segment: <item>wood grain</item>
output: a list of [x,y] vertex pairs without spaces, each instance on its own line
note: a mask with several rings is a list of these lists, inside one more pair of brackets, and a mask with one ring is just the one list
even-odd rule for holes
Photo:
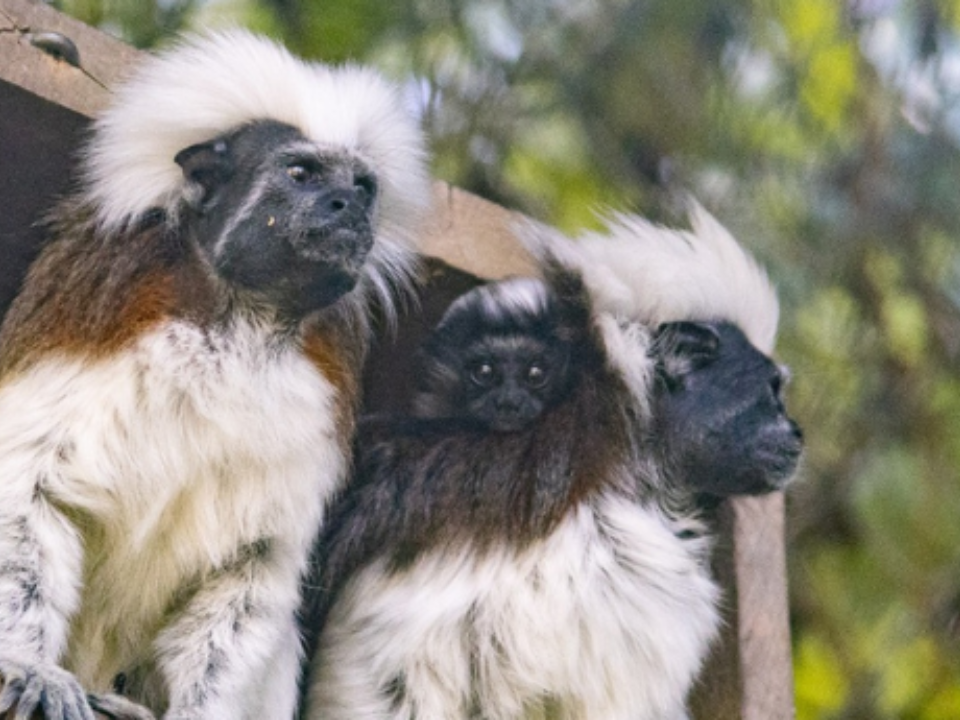
[[[106,88],[117,82],[133,65],[139,55],[137,51],[122,42],[54,10],[46,4],[33,0],[0,0],[0,80],[16,85],[42,98],[79,113],[89,116],[102,107],[106,98]],[[70,39],[79,50],[80,68],[75,67],[31,45],[31,38],[42,32],[58,32]]]
[[781,492],[763,497],[736,498],[729,502],[732,515],[735,579],[738,615],[738,641],[742,679],[743,720],[787,720],[793,717],[793,682],[791,658],[785,543],[785,526],[784,497]]
[[512,231],[513,224],[521,221],[523,216],[445,183],[439,181],[435,186],[435,200],[433,217],[428,223],[421,247],[424,253],[485,279],[498,279],[510,275],[530,275],[536,273],[536,267],[528,253],[521,247]]

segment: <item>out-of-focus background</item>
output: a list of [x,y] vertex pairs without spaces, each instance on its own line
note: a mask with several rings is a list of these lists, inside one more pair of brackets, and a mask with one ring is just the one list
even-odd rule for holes
[[789,404],[807,431],[808,450],[800,481],[788,493],[789,550],[797,700],[799,719],[954,720],[960,717],[960,56],[960,0],[60,0],[52,5],[143,48],[163,45],[179,30],[242,25],[278,38],[300,55],[330,61],[370,62],[403,84],[407,101],[431,132],[436,176],[572,232],[596,225],[598,209],[633,210],[674,224],[683,193],[696,195],[766,264],[780,289],[783,305],[779,357],[794,369]]

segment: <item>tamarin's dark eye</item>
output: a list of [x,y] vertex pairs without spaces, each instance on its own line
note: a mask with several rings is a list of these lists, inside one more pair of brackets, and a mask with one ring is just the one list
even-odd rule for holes
[[354,188],[358,193],[359,196],[371,199],[375,198],[377,193],[377,182],[374,176],[370,175],[360,175],[354,179]]
[[286,171],[287,174],[295,183],[302,184],[307,182],[311,179],[312,175],[311,171],[305,166],[298,164],[287,166]]
[[482,387],[488,387],[494,384],[497,379],[497,374],[493,365],[488,362],[480,362],[474,366],[470,373],[471,380],[476,384]]
[[538,388],[542,387],[547,383],[548,375],[544,367],[538,364],[534,363],[528,367],[526,375],[526,383],[529,387]]

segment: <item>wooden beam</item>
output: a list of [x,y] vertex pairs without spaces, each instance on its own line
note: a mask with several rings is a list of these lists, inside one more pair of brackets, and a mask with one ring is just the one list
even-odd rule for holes
[[793,680],[788,607],[784,499],[783,492],[761,497],[745,497],[729,499],[719,508],[716,519],[718,531],[713,563],[715,575],[724,589],[724,624],[720,641],[714,647],[691,700],[691,710],[697,720],[792,720],[794,714]]
[[[119,80],[132,67],[139,55],[137,51],[124,43],[67,16],[36,0],[0,0],[0,73],[0,80],[19,87],[45,100],[89,117],[104,105],[106,95],[105,89]],[[74,45],[79,53],[79,68],[34,44],[42,41],[50,33],[58,33]]]
[[768,496],[755,498],[736,498],[729,503],[729,511],[732,516],[737,619],[737,635],[741,676],[742,720],[788,720],[794,717],[793,690],[785,543],[785,504],[783,493],[776,493]]
[[436,183],[435,192],[434,215],[421,242],[423,252],[483,278],[497,279],[510,275],[528,275],[536,273],[536,267],[531,257],[519,244],[512,230],[512,224],[521,220],[521,215],[444,183]]
[[[63,186],[72,164],[71,155],[90,116],[106,104],[108,88],[133,67],[141,54],[117,40],[66,17],[35,0],[0,0],[0,158],[0,191],[6,211],[0,215],[0,311],[6,305],[39,241],[30,224]],[[723,641],[716,646],[693,700],[694,714],[700,720],[788,720],[794,716],[784,540],[784,506],[782,494],[759,498],[737,498],[720,508],[715,570],[725,589],[727,620]],[[407,326],[424,330],[450,299],[481,279],[535,272],[534,264],[512,236],[511,225],[519,215],[445,184],[436,184],[437,206],[423,239],[425,252],[446,262],[435,269],[435,301]],[[31,44],[40,32],[58,32],[71,40],[79,52],[79,69]],[[373,367],[368,376],[375,395],[396,382],[397,366]],[[408,354],[417,334],[414,329],[406,340]]]

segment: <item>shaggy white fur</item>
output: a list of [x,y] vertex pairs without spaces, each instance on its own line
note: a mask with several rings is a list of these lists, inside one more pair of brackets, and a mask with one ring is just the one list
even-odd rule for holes
[[[170,685],[172,703],[177,706],[216,651],[234,654],[243,667],[233,671],[241,687],[209,707],[207,717],[291,717],[297,672],[280,678],[262,672],[277,663],[296,667],[297,648],[288,635],[298,603],[297,582],[308,546],[320,521],[322,505],[340,483],[346,470],[333,419],[334,388],[294,348],[279,351],[265,342],[265,329],[243,324],[226,336],[212,336],[186,324],[171,323],[144,337],[132,351],[97,364],[51,358],[0,391],[0,558],[14,558],[31,548],[44,559],[38,592],[47,601],[28,610],[45,629],[41,643],[32,633],[34,618],[12,612],[10,628],[0,616],[3,655],[18,647],[26,658],[38,643],[47,663],[61,657],[88,690],[108,691],[115,676],[157,661]],[[188,623],[170,624],[169,613],[187,584],[209,576],[213,568],[246,564],[238,578],[222,570],[220,579],[195,589]],[[0,575],[0,600],[15,602],[19,577],[6,571]],[[273,708],[260,705],[260,696],[284,686],[284,703]],[[57,511],[58,502],[83,519],[82,532]],[[247,549],[265,541],[265,555],[242,560]],[[244,618],[244,603],[260,608],[256,618]],[[197,633],[214,638],[209,646],[197,643]],[[246,625],[243,634],[230,629],[233,623]],[[159,685],[148,689],[150,698],[161,693]],[[23,519],[22,508],[31,508],[32,517]],[[87,559],[81,576],[80,552]]]
[[173,159],[179,151],[254,120],[271,119],[291,125],[322,146],[355,154],[377,170],[380,192],[381,215],[392,225],[382,229],[388,233],[409,227],[405,219],[424,211],[430,196],[423,137],[415,122],[405,113],[396,88],[371,69],[354,66],[333,67],[304,62],[273,41],[238,30],[188,38],[168,52],[145,61],[116,93],[111,107],[97,121],[85,157],[86,186],[104,228],[113,231],[152,206],[173,209],[180,198],[184,182],[182,172]]
[[[418,561],[408,572],[388,572],[381,562],[367,567],[353,579],[330,617],[312,687],[310,720],[452,720],[471,717],[478,707],[484,720],[680,720],[686,717],[684,698],[718,625],[717,590],[703,564],[704,540],[678,538],[683,522],[668,518],[654,506],[645,507],[612,492],[578,508],[554,533],[521,553],[509,551],[481,556],[469,549],[443,551]],[[396,686],[395,697],[383,691]]]
[[691,230],[683,230],[664,227],[636,215],[613,213],[604,231],[585,233],[572,240],[538,225],[524,224],[518,227],[518,234],[535,255],[553,254],[563,262],[581,270],[598,310],[653,326],[666,322],[685,320],[723,320],[736,324],[761,352],[770,354],[774,347],[779,315],[779,306],[776,293],[765,272],[720,223],[697,203],[690,210]]
[[[542,312],[546,309],[548,299],[545,285],[537,280],[530,278],[517,277],[486,286],[481,297],[482,306],[487,316],[494,322],[501,318],[510,317],[515,314],[527,315]],[[472,301],[472,297],[462,296],[451,304],[446,313],[452,314],[459,308]]]

